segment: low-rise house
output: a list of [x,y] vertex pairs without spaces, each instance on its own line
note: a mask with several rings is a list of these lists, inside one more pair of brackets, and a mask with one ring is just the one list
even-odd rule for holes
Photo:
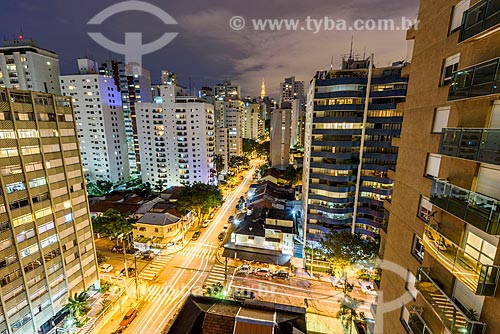
[[191,213],[183,214],[177,210],[176,203],[160,198],[156,198],[143,204],[133,215],[137,220],[133,231],[134,241],[134,245],[141,250],[145,250],[153,248],[158,249],[164,249],[175,245],[184,243],[186,231],[191,227],[194,221],[192,217]]
[[269,181],[274,183],[275,184],[285,184],[286,182],[287,181],[282,178],[283,174],[284,173],[276,168],[268,168],[261,176],[261,177],[259,181],[265,182],[263,181]]
[[92,218],[96,217],[101,215],[109,209],[113,209],[125,215],[132,215],[142,206],[145,201],[143,197],[139,196],[130,191],[126,191],[120,192],[117,191],[102,197],[97,197],[89,198],[90,209]]
[[238,222],[232,232],[229,241],[224,246],[224,251],[223,256],[233,258],[277,265],[288,265],[293,254],[294,248],[295,224],[294,214],[291,209],[287,208],[283,209],[259,207],[249,211],[247,215],[238,217]]
[[233,334],[256,333],[307,334],[306,309],[287,305],[258,301],[245,301],[223,300],[216,298],[201,296],[189,295],[166,333],[170,334],[224,334],[229,333]]

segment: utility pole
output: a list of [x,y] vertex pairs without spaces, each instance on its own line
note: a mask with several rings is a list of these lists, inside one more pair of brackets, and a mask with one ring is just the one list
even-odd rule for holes
[[138,278],[137,255],[134,254],[135,271],[135,280],[136,294],[138,300],[140,296],[139,294],[138,283]]

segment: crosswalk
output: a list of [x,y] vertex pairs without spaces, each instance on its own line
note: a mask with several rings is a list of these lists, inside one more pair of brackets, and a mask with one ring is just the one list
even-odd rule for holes
[[139,275],[139,278],[147,280],[153,280],[171,259],[174,255],[175,254],[171,254],[167,255],[159,255],[144,268]]
[[205,281],[206,286],[207,285],[212,285],[218,283],[224,284],[225,274],[225,265],[215,264],[212,270]]
[[[199,258],[204,257],[207,253],[207,249],[215,249],[215,247],[214,246],[197,244],[193,244],[176,253],[177,256],[180,256],[188,258],[194,258],[192,257]],[[212,253],[214,252],[209,252]]]

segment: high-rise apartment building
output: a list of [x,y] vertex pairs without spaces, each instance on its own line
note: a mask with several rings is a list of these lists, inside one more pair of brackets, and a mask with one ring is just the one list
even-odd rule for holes
[[219,84],[215,85],[214,90],[214,94],[215,98],[221,100],[219,99],[230,100],[228,99],[239,100],[240,98],[240,86],[238,85],[234,85],[228,80],[224,80],[222,84]]
[[261,136],[263,132],[264,124],[261,115],[260,103],[257,103],[257,101],[250,101],[246,100],[248,101],[244,101],[244,111],[241,118],[241,130],[242,138],[249,139],[258,140]]
[[301,104],[305,103],[304,81],[296,81],[294,76],[286,78],[280,85],[280,95],[279,102],[280,106],[283,102],[289,102],[295,100],[301,101]]
[[271,114],[270,135],[270,161],[271,167],[281,169],[286,169],[290,163],[290,152],[291,132],[292,110],[289,108],[281,108],[279,109],[274,109]]
[[135,104],[143,102],[152,102],[151,85],[151,77],[149,71],[140,67],[139,64],[133,63],[126,64],[115,60],[109,60],[100,66],[99,73],[102,75],[114,78],[115,85],[119,88],[121,96],[126,140],[127,144],[129,167],[131,175],[140,172],[140,158],[137,129],[136,121]]
[[93,238],[73,110],[70,98],[42,93],[0,88],[0,224],[2,260],[0,264],[0,333],[11,333],[34,334],[49,329],[53,320],[60,316],[68,296],[80,292],[98,282],[97,266]]
[[244,111],[244,103],[238,99],[233,101],[228,101],[224,102],[224,127],[227,128],[228,134],[228,145],[227,143],[228,151],[228,160],[233,156],[241,156],[243,152],[242,143],[242,122]]
[[60,94],[59,79],[60,72],[58,55],[51,51],[40,48],[34,40],[30,39],[26,39],[20,35],[16,40],[6,40],[0,50],[0,87],[19,89],[49,93]]
[[[366,237],[375,238],[384,222],[384,200],[391,198],[393,182],[388,173],[396,167],[397,149],[390,141],[401,133],[402,113],[396,110],[397,103],[405,101],[407,80],[400,77],[402,67],[374,68],[369,86],[368,60],[364,60],[362,67],[317,72],[316,76],[312,79],[308,94],[306,117],[303,184],[303,222],[308,242],[320,241],[320,236],[328,232],[346,230],[360,233]],[[364,114],[366,106],[366,125]]]
[[98,74],[97,62],[87,59],[78,59],[79,74],[60,76],[61,90],[63,94],[72,98],[78,132],[78,136],[82,155],[82,162],[86,180],[91,183],[100,180],[116,183],[125,182],[129,179],[129,172],[128,155],[124,124],[124,114],[122,110],[122,101],[121,94],[115,83],[114,78]]
[[394,138],[392,143],[400,149],[396,169],[388,175],[395,183],[392,201],[384,203],[390,214],[387,233],[381,233],[380,257],[385,261],[399,265],[402,270],[383,270],[381,288],[385,302],[409,294],[405,305],[385,310],[383,300],[377,311],[375,332],[387,334],[406,333],[433,333],[500,334],[500,290],[498,286],[500,267],[500,192],[500,2],[490,0],[474,1],[422,1],[420,5],[418,30],[415,26],[407,32],[407,40],[415,40],[411,64],[404,71],[409,77],[407,101],[399,108],[404,114],[401,138]]
[[215,141],[214,113],[213,106],[196,97],[181,95],[178,87],[171,85],[162,85],[160,99],[155,103],[140,103],[136,104],[139,143],[142,165],[142,176],[143,182],[148,182],[154,185],[161,179],[165,186],[176,186],[188,183],[200,182],[210,184],[216,183],[216,177],[214,167]]

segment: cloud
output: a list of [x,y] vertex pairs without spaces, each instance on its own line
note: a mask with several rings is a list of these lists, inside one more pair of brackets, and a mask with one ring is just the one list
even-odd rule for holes
[[[394,61],[403,59],[406,53],[405,31],[329,31],[321,30],[317,33],[302,30],[294,31],[257,31],[252,28],[251,19],[274,18],[278,19],[289,18],[305,20],[307,16],[318,20],[327,17],[337,20],[346,20],[349,24],[358,19],[393,19],[398,26],[402,16],[412,18],[416,9],[410,0],[391,4],[381,1],[359,0],[332,5],[332,1],[316,1],[314,6],[304,2],[294,1],[280,1],[284,6],[281,12],[275,12],[275,2],[265,11],[245,11],[244,15],[235,8],[226,8],[197,11],[178,18],[179,23],[195,44],[190,46],[218,55],[212,61],[226,66],[226,73],[234,74],[230,77],[241,84],[243,93],[254,96],[259,94],[262,78],[266,79],[266,86],[270,95],[276,96],[281,81],[287,76],[296,75],[297,79],[309,82],[316,70],[327,69],[333,56],[335,67],[339,66],[342,56],[349,52],[351,38],[354,38],[354,51],[360,55],[373,52],[376,56],[375,61],[378,66],[386,66]],[[228,23],[230,18],[236,15],[241,15],[246,19],[247,27],[240,31],[231,30]]]

